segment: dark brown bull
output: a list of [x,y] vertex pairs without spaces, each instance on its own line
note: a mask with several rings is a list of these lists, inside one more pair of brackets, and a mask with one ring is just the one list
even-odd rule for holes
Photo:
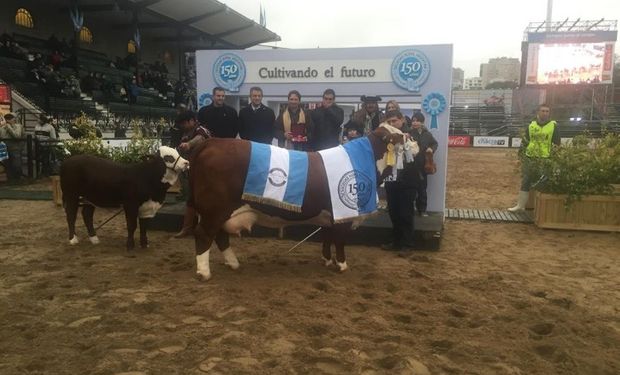
[[90,155],[78,155],[70,157],[63,162],[60,172],[63,203],[68,223],[70,244],[75,246],[79,241],[74,231],[80,196],[84,199],[82,214],[91,243],[95,244],[99,243],[93,223],[93,215],[96,207],[124,207],[128,231],[127,249],[134,248],[134,233],[137,227],[137,218],[140,217],[140,247],[147,247],[148,243],[146,231],[147,219],[153,217],[163,203],[168,188],[176,182],[179,173],[188,167],[188,161],[180,157],[176,150],[162,145],[156,154],[148,157],[144,162],[130,165],[125,165]]
[[[190,183],[192,194],[192,203],[200,217],[200,221],[194,231],[197,261],[197,276],[207,281],[211,276],[209,264],[209,255],[215,241],[222,252],[227,265],[234,269],[238,268],[239,263],[227,240],[227,233],[238,234],[244,229],[249,231],[254,224],[274,228],[297,224],[313,224],[323,227],[323,256],[327,265],[332,264],[331,243],[336,247],[336,263],[341,271],[347,270],[344,248],[346,237],[352,226],[351,222],[334,224],[327,178],[320,155],[315,152],[308,153],[308,173],[304,199],[300,214],[270,206],[241,200],[250,159],[251,143],[243,140],[233,139],[209,139],[195,151],[191,159]],[[368,136],[376,160],[382,159],[389,143],[402,144],[404,139],[402,133],[392,133],[385,128],[379,128]]]

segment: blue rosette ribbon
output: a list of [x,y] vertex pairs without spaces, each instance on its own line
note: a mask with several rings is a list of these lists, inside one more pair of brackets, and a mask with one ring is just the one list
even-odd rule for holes
[[445,97],[440,93],[436,92],[432,92],[425,97],[422,103],[422,107],[424,111],[431,115],[431,129],[438,129],[437,116],[445,110],[447,103]]

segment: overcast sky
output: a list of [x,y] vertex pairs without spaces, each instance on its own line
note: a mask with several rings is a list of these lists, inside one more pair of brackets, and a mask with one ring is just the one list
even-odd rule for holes
[[[261,0],[266,10],[267,28],[281,36],[283,41],[271,44],[286,48],[345,47],[450,43],[454,45],[454,66],[464,69],[466,77],[479,76],[479,63],[486,62],[489,58],[505,56],[521,58],[520,45],[525,27],[531,22],[542,21],[546,18],[547,0],[424,0],[387,0],[381,1],[355,0]],[[553,21],[562,21],[566,19],[597,20],[601,18],[617,21],[620,17],[620,0],[553,0]],[[259,22],[260,0],[219,0],[249,18]]]

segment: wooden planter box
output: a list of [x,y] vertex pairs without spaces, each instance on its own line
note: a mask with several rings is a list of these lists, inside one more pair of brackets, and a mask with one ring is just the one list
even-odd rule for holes
[[537,192],[535,204],[535,224],[539,227],[544,228],[607,231],[620,232],[620,195],[594,195],[584,196],[579,200],[572,203],[568,209],[564,207],[566,195],[546,194]]

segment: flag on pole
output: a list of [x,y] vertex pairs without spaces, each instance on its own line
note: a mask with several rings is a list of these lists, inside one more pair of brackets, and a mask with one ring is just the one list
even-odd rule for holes
[[260,20],[259,22],[262,27],[266,27],[266,16],[265,9],[262,5],[262,2],[260,5]]

